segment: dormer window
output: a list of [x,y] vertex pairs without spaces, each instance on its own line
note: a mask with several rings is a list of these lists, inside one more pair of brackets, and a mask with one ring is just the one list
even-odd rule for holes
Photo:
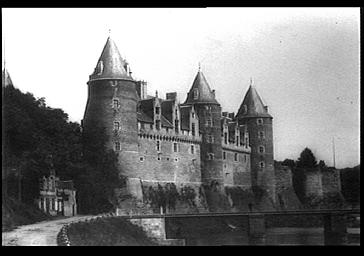
[[192,136],[195,136],[195,123],[192,123],[191,129],[192,133]]
[[155,112],[157,116],[158,115],[160,114],[160,107],[159,106],[155,108]]
[[198,99],[198,89],[194,89],[193,92],[193,99],[196,100]]
[[156,120],[156,129],[159,130],[161,129],[161,121],[160,120]]

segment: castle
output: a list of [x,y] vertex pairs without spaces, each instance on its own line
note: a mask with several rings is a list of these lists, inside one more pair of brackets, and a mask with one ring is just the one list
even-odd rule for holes
[[237,113],[224,112],[202,71],[199,69],[184,103],[179,103],[175,92],[167,93],[165,99],[160,98],[157,93],[154,97],[147,94],[147,83],[143,81],[137,81],[133,79],[128,62],[122,58],[113,40],[109,36],[95,68],[88,81],[88,97],[82,125],[84,131],[93,126],[104,128],[108,138],[107,147],[114,149],[118,154],[118,161],[121,174],[132,180],[152,183],[167,182],[189,184],[217,184],[225,186],[236,186],[247,189],[257,186],[265,190],[275,202],[275,188],[272,122],[272,117],[268,112],[268,107],[264,105],[256,89],[251,84]]

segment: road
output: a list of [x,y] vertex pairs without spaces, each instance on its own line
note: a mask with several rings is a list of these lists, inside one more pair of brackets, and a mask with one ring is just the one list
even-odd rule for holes
[[12,231],[2,233],[2,246],[57,246],[57,235],[63,225],[68,223],[75,222],[89,218],[94,216],[76,216],[67,218],[48,221],[44,221],[28,225],[20,226]]

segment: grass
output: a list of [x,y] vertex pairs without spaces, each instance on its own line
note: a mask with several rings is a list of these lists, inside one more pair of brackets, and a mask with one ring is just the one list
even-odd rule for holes
[[68,236],[72,246],[155,246],[159,244],[147,236],[145,232],[138,226],[134,225],[128,221],[117,217],[109,217],[111,218],[98,219],[87,222],[82,222],[71,224],[68,230]]

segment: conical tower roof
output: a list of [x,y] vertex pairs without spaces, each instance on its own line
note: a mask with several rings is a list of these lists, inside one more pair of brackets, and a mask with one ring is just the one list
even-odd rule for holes
[[127,67],[128,63],[122,58],[116,45],[112,39],[109,36],[104,47],[101,55],[98,61],[95,69],[93,73],[90,77],[90,82],[91,80],[114,79],[124,79],[131,80],[132,78],[128,72]]
[[199,70],[195,78],[192,86],[187,96],[187,98],[184,104],[207,103],[216,104],[219,104],[215,98],[214,92],[211,89],[203,73]]
[[6,69],[3,69],[2,74],[2,87],[13,86],[13,85],[10,75]]
[[246,94],[237,114],[238,119],[239,118],[250,117],[268,117],[272,118],[272,116],[268,113],[267,109],[259,95],[256,89],[251,85],[250,86]]

